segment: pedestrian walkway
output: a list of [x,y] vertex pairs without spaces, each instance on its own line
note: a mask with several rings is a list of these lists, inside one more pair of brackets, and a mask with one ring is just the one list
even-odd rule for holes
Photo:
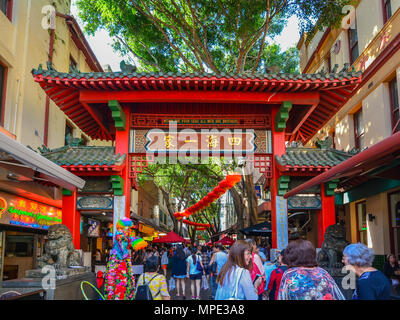
[[[186,279],[185,284],[185,300],[190,300],[192,299],[191,290],[190,283],[191,285],[190,279]],[[211,290],[212,289],[204,290],[200,289],[200,300],[210,300]],[[184,298],[180,296],[181,297],[176,297],[177,292],[176,288],[173,290],[169,290],[170,296],[171,296],[171,300],[184,300]],[[169,268],[167,271],[167,284],[168,284],[171,277],[171,271]],[[212,287],[209,280],[209,284],[210,288]]]

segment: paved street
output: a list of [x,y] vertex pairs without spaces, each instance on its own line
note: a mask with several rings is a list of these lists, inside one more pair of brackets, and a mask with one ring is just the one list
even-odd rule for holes
[[[189,279],[186,279],[185,294],[185,298],[187,300],[191,300],[192,296],[191,292],[190,281]],[[209,300],[209,298],[211,294],[211,289],[206,290],[200,290],[200,299],[203,300]],[[171,296],[171,300],[183,300],[184,298],[182,297],[176,297],[177,291],[175,288],[174,290],[170,290],[169,292]],[[171,271],[169,268],[167,271],[167,283],[168,283],[171,277]],[[211,288],[211,284],[210,283],[211,279],[210,278],[209,284],[210,288]]]

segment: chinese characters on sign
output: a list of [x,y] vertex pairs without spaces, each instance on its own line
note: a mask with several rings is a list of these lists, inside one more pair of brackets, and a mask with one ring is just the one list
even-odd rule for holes
[[282,250],[287,247],[288,241],[288,232],[287,205],[287,200],[280,196],[276,196],[276,217],[277,225],[276,229],[277,235],[277,249]]
[[146,135],[147,143],[145,147],[146,152],[177,152],[175,153],[198,152],[202,153],[209,152],[253,153],[256,148],[254,141],[256,137],[253,129],[244,131],[238,130],[233,131],[225,129],[220,131],[216,130],[203,130],[199,132],[187,129],[176,132],[163,132],[165,131],[155,129],[148,131]]
[[115,240],[116,228],[116,226],[119,220],[125,216],[125,196],[114,196],[114,204],[113,223],[113,241]]
[[40,229],[47,229],[52,225],[62,223],[62,210],[58,208],[46,205],[35,201],[20,197],[17,197],[6,193],[0,192],[0,224],[9,224]]
[[215,125],[219,124],[230,125],[235,125],[239,124],[239,120],[237,119],[163,119],[163,124],[169,124],[173,122],[174,122],[179,125],[182,124],[191,125],[202,124]]

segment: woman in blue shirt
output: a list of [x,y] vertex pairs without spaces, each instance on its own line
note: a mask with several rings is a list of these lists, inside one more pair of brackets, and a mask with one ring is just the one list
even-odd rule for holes
[[239,239],[230,249],[228,259],[220,271],[217,278],[218,287],[216,293],[215,300],[258,300],[256,289],[261,283],[261,277],[253,284],[250,274],[249,269],[251,261],[251,249],[245,241]]
[[[201,256],[197,254],[197,248],[193,247],[191,251],[192,254],[190,256],[186,258],[187,266],[187,278],[190,278],[191,282],[192,300],[200,300],[200,287],[202,276],[202,274],[205,274],[204,267],[201,260]],[[195,285],[196,287],[196,292],[195,289]]]
[[354,300],[391,300],[391,286],[389,281],[383,273],[372,267],[372,265],[374,258],[374,252],[363,244],[358,243],[356,244],[351,244],[346,247],[343,252],[343,262],[348,270],[352,271],[359,277],[356,282],[356,289],[353,296]]

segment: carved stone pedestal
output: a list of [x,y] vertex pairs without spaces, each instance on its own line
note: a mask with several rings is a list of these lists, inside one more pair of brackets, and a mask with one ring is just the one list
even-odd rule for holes
[[[85,271],[78,273],[71,270],[75,269],[68,269],[63,276],[56,276],[54,284],[54,288],[48,288],[52,283],[46,278],[42,278],[47,275],[41,274],[41,270],[39,270],[41,275],[39,278],[37,270],[31,270],[26,273],[37,277],[24,278],[6,281],[2,281],[2,288],[8,288],[18,292],[18,290],[25,291],[27,288],[42,289],[46,290],[46,300],[84,300],[84,298],[80,286],[82,281],[87,281],[96,286],[96,277],[94,273]],[[93,288],[88,285],[84,285],[85,293],[89,300],[96,300],[100,298]]]

